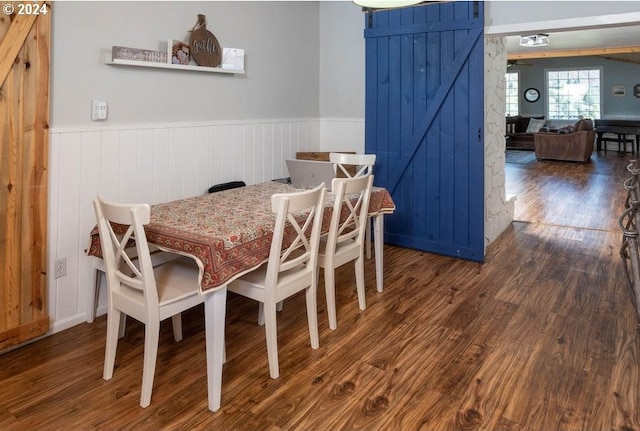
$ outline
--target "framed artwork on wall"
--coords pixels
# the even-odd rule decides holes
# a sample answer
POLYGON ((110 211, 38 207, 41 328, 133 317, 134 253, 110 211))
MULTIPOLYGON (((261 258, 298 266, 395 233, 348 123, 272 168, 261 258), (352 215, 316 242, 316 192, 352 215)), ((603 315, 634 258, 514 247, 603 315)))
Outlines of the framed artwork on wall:
POLYGON ((614 85, 612 88, 612 95, 616 97, 624 97, 626 94, 626 86, 622 84, 617 84, 619 85, 614 85))

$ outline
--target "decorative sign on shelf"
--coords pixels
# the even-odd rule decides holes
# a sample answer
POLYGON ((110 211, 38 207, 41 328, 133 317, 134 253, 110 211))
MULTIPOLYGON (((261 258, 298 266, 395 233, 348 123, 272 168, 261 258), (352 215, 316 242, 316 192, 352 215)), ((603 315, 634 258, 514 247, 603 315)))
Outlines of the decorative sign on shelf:
POLYGON ((212 67, 216 67, 220 66, 222 58, 222 49, 215 35, 206 29, 206 20, 205 15, 199 14, 197 22, 191 32, 189 46, 192 59, 200 66, 212 67))
POLYGON ((118 46, 112 46, 112 60, 124 60, 159 63, 167 63, 167 52, 150 50, 118 46))

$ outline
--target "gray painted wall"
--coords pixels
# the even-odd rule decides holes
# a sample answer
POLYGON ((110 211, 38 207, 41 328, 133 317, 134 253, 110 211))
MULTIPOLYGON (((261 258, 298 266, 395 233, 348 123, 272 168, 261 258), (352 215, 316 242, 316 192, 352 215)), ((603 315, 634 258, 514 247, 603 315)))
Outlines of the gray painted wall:
MULTIPOLYGON (((128 124, 283 118, 364 118, 364 18, 360 6, 344 1, 220 1, 206 2, 158 1, 78 2, 56 1, 52 6, 51 126, 55 128, 106 126, 128 124), (113 67, 105 65, 103 55, 114 45, 159 50, 168 39, 185 39, 200 13, 207 16, 207 28, 214 33, 223 46, 245 49, 246 75, 227 75, 153 69, 113 67), (89 118, 92 98, 106 99, 109 106, 109 120, 104 123, 92 123, 89 118)), ((582 2, 548 2, 554 10, 552 16, 537 2, 487 1, 485 5, 486 25, 504 25, 519 20, 526 21, 620 13, 637 9, 637 2, 582 2)))
POLYGON ((508 71, 519 71, 519 81, 520 93, 519 102, 521 115, 531 116, 536 115, 545 115, 546 98, 545 79, 545 69, 551 69, 581 67, 602 67, 602 118, 624 118, 631 117, 640 119, 640 98, 633 97, 633 86, 640 83, 640 65, 597 57, 582 57, 557 58, 549 59, 535 59, 521 60, 522 63, 533 64, 529 66, 511 66, 508 71), (539 89, 541 94, 539 101, 532 103, 525 101, 522 95, 525 89, 532 87, 539 89), (628 89, 625 97, 614 97, 611 90, 613 85, 624 84, 628 89))
POLYGON ((144 2, 92 2, 55 2, 52 6, 52 44, 51 123, 53 127, 183 122, 277 118, 317 118, 319 114, 319 2, 181 2, 176 1, 144 2), (169 39, 188 40, 188 32, 196 22, 198 13, 206 15, 207 29, 214 34, 222 46, 245 49, 245 76, 173 70, 108 66, 104 64, 104 54, 114 45, 150 49, 161 49, 169 39), (104 123, 91 123, 90 118, 91 100, 96 97, 107 100, 110 118, 104 123))

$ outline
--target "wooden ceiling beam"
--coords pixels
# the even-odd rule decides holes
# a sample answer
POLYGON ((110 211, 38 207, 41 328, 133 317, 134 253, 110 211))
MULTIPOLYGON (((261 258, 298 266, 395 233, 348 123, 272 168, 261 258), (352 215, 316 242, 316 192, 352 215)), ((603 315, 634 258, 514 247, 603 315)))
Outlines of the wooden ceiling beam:
POLYGON ((640 53, 640 46, 628 46, 626 47, 594 48, 579 49, 565 50, 543 51, 511 53, 506 56, 508 60, 544 58, 574 57, 577 56, 594 56, 627 53, 640 53))

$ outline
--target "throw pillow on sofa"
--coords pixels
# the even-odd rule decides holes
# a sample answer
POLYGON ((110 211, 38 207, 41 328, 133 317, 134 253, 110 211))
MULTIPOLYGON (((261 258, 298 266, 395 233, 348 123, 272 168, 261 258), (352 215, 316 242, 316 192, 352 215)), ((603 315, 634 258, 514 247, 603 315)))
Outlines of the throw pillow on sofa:
POLYGON ((539 119, 531 118, 528 125, 526 132, 527 133, 537 133, 541 130, 545 123, 545 119, 539 119))
POLYGON ((593 124, 591 120, 589 119, 580 119, 579 121, 575 123, 574 128, 575 131, 589 131, 593 129, 593 124))

